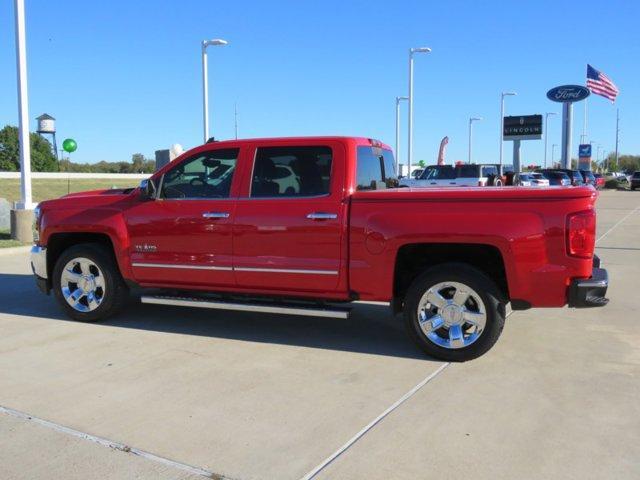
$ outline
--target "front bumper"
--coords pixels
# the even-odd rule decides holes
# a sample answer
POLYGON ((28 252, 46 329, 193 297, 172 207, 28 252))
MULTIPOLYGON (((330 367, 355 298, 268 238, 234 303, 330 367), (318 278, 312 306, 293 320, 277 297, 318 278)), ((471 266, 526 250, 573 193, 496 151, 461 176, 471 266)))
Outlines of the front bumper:
POLYGON ((576 279, 572 280, 569 290, 569 307, 579 308, 592 307, 600 307, 606 305, 610 299, 605 297, 609 283, 607 270, 600 268, 600 258, 594 255, 592 274, 591 278, 587 279, 576 279))
POLYGON ((47 254, 46 247, 41 247, 36 245, 32 247, 30 257, 31 268, 35 276, 36 283, 39 289, 44 293, 49 294, 50 289, 49 287, 47 269, 47 254))

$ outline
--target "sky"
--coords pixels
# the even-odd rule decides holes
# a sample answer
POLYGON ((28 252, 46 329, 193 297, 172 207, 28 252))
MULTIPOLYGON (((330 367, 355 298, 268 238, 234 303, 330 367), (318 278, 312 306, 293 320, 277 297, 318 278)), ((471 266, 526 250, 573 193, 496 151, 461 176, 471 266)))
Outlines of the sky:
MULTIPOLYGON (((429 46, 433 53, 415 56, 414 97, 414 160, 435 163, 441 138, 449 135, 447 162, 467 159, 469 117, 484 117, 474 125, 474 162, 497 162, 499 145, 500 91, 516 91, 518 96, 506 98, 507 115, 559 113, 550 119, 548 145, 561 144, 561 106, 546 99, 545 92, 553 86, 572 83, 584 84, 587 62, 608 75, 621 90, 615 105, 604 98, 592 95, 588 102, 588 138, 607 151, 614 151, 616 106, 620 109, 620 153, 640 154, 640 2, 630 0, 586 1, 539 0, 528 2, 484 1, 292 1, 254 2, 113 0, 107 2, 26 0, 29 107, 31 129, 35 131, 35 117, 46 111, 57 119, 58 143, 71 136, 79 145, 71 160, 85 162, 129 160, 137 151, 153 158, 154 151, 178 143, 189 149, 202 143, 202 98, 200 41, 212 38, 227 39, 229 46, 209 48, 211 135, 223 140, 234 137, 234 105, 238 108, 239 138, 305 135, 353 135, 375 138, 395 147, 395 97, 408 94, 408 48, 429 46)), ((14 2, 0 2, 0 125, 17 125, 14 2)), ((522 142, 522 165, 543 163, 544 141, 522 142)), ((583 105, 576 103, 573 135, 574 157, 582 133, 583 105)), ((402 111, 401 161, 406 161, 406 103, 402 111)), ((505 163, 511 163, 511 142, 505 142, 505 163)))

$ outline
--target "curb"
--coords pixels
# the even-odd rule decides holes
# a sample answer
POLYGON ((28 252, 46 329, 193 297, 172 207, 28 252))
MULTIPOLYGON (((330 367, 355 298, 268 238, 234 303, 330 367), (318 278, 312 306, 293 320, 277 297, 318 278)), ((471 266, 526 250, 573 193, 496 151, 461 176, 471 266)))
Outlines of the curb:
POLYGON ((31 250, 32 246, 28 245, 29 246, 12 247, 4 248, 0 248, 0 256, 15 254, 23 253, 27 253, 31 250))

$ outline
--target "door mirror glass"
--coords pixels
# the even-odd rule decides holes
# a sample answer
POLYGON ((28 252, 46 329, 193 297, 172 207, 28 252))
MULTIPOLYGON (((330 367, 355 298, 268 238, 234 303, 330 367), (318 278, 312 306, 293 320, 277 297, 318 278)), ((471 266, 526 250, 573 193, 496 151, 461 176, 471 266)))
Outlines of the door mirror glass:
POLYGON ((140 186, 140 194, 142 198, 149 199, 155 199, 156 195, 156 187, 154 181, 151 179, 146 179, 141 181, 140 186))

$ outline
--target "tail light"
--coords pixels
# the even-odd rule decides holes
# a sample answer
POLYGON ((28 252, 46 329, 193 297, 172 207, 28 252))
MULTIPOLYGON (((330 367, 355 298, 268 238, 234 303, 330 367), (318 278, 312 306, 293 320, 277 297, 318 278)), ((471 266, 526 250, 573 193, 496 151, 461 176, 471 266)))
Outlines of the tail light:
POLYGON ((567 217, 567 251, 570 256, 582 258, 591 258, 593 255, 595 244, 596 219, 594 210, 590 210, 571 214, 567 217))

